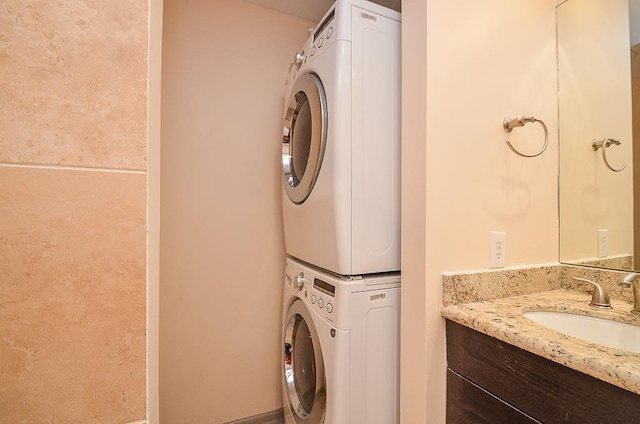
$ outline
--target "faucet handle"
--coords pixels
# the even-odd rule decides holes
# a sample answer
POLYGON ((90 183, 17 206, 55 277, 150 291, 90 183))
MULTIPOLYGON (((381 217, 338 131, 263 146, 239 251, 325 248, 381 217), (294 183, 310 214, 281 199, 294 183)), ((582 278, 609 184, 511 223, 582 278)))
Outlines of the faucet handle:
POLYGON ((632 272, 626 276, 620 284, 624 287, 630 287, 635 279, 639 277, 640 277, 640 273, 638 273, 632 272))
POLYGON ((632 272, 626 276, 620 284, 626 288, 633 287, 633 298, 634 302, 632 311, 631 312, 635 314, 640 314, 640 279, 637 277, 640 277, 640 273, 632 272))
POLYGON ((612 309, 609 298, 606 292, 602 286, 595 282, 590 280, 576 277, 573 277, 574 280, 588 283, 594 286, 594 289, 591 302, 589 304, 595 308, 604 309, 612 309))

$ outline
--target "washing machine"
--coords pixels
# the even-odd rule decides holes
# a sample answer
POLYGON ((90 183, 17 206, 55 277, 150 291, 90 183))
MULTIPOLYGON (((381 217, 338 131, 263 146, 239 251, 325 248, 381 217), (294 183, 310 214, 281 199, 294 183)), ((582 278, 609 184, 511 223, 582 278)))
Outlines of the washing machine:
POLYGON ((285 424, 393 424, 399 422, 399 365, 400 277, 398 273, 383 274, 362 278, 350 278, 325 272, 311 265, 290 258, 286 260, 283 313, 282 382, 285 424))
POLYGON ((283 192, 282 201, 285 246, 289 255, 342 275, 359 275, 400 270, 400 93, 401 66, 400 13, 364 0, 338 0, 314 29, 310 30, 310 36, 290 67, 286 85, 282 147, 283 192))

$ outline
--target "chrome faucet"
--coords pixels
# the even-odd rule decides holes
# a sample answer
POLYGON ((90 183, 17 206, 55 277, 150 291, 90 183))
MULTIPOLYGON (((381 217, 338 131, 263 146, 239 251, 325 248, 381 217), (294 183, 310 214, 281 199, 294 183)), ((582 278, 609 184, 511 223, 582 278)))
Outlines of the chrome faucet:
POLYGON ((637 277, 640 277, 640 273, 635 273, 635 272, 627 275, 624 279, 621 285, 626 288, 631 287, 633 288, 633 294, 634 304, 633 308, 631 312, 636 314, 640 314, 640 279, 637 277))
POLYGON ((595 282, 584 278, 573 277, 573 281, 574 280, 590 284, 594 286, 594 290, 592 295, 592 299, 589 305, 595 308, 602 309, 612 309, 609 298, 606 292, 602 286, 595 282))

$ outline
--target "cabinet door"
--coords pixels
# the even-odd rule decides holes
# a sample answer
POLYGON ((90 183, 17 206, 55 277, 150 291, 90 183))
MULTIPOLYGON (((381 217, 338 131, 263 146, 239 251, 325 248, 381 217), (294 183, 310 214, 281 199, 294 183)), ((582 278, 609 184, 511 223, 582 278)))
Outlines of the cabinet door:
POLYGON ((449 369, 447 373, 447 405, 446 418, 447 424, 494 424, 498 423, 523 424, 541 423, 526 415, 459 375, 449 369))
POLYGON ((484 390, 526 414, 546 424, 640 424, 640 395, 628 391, 539 356, 451 321, 447 321, 447 362, 450 369, 484 390))

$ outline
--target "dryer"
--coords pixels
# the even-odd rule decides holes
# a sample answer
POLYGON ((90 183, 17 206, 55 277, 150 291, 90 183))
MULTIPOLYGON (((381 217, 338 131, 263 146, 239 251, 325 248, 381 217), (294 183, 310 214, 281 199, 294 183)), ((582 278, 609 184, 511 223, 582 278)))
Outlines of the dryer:
POLYGON ((315 29, 291 65, 286 85, 282 147, 283 191, 282 200, 285 246, 289 255, 342 275, 359 275, 400 270, 400 53, 400 13, 365 0, 338 0, 315 29))
POLYGON ((286 259, 283 314, 282 382, 285 424, 393 424, 399 422, 399 364, 400 276, 396 273, 355 279, 324 272, 312 266, 293 259, 286 259))

